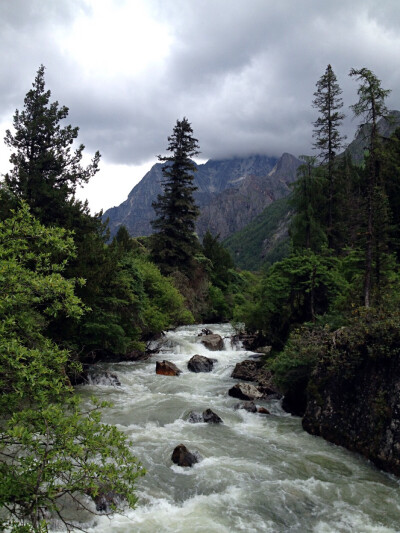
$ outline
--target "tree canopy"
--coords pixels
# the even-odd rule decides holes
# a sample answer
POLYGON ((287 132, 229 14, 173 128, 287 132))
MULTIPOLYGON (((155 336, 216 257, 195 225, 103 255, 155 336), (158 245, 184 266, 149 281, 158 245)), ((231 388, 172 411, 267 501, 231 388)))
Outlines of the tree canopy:
POLYGON ((5 140, 6 145, 14 150, 10 158, 13 168, 5 177, 5 183, 18 199, 25 200, 31 208, 33 214, 43 222, 64 226, 71 225, 71 216, 76 216, 76 211, 87 211, 86 206, 75 200, 76 187, 85 183, 97 173, 100 157, 97 151, 91 163, 85 169, 81 164, 84 147, 83 143, 73 150, 73 145, 78 136, 79 127, 63 126, 62 122, 67 118, 69 110, 66 106, 59 106, 58 101, 50 102, 51 91, 45 89, 45 69, 43 65, 38 69, 32 89, 26 94, 23 111, 16 110, 13 121, 14 133, 7 129, 5 140))

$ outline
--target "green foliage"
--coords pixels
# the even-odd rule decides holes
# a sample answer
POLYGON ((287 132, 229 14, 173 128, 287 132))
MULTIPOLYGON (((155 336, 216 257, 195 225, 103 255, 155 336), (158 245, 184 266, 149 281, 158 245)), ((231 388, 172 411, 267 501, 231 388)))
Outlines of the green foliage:
POLYGON ((210 284, 209 290, 209 294, 210 308, 207 314, 207 321, 212 322, 224 322, 232 317, 231 309, 227 300, 223 292, 219 287, 210 284))
POLYGON ((180 325, 193 323, 194 319, 192 314, 185 306, 184 298, 174 285, 170 279, 163 276, 157 266, 146 259, 143 258, 134 260, 140 273, 143 284, 143 295, 142 330, 142 334, 146 338, 167 329, 180 325))
POLYGON ((101 493, 115 494, 115 510, 120 509, 124 500, 131 506, 135 505, 134 480, 144 472, 130 450, 128 439, 114 427, 101 424, 99 406, 95 404, 88 412, 81 413, 78 398, 74 396, 65 369, 70 355, 44 335, 46 324, 55 317, 60 316, 79 318, 85 310, 74 293, 75 281, 63 278, 63 271, 74 252, 73 240, 63 228, 46 228, 33 218, 24 203, 20 210, 11 217, 0 223, 0 345, 0 410, 2 414, 0 425, 0 523, 2 530, 43 532, 48 530, 48 516, 62 520, 66 529, 72 530, 71 520, 65 513, 65 505, 69 500, 80 509, 90 508, 90 499, 101 493))
POLYGON ((79 330, 80 342, 85 345, 87 352, 95 353, 99 351, 108 354, 125 354, 134 349, 141 333, 140 324, 144 294, 142 278, 133 256, 127 253, 120 256, 118 248, 104 249, 105 257, 101 281, 97 288, 97 293, 91 304, 91 309, 79 330))
POLYGON ((96 153, 90 165, 85 169, 81 165, 84 146, 80 145, 73 153, 70 148, 78 135, 78 128, 70 126, 61 127, 60 123, 68 116, 68 108, 64 106, 60 107, 57 101, 50 103, 51 91, 45 90, 44 69, 43 64, 38 71, 32 88, 27 94, 24 101, 24 110, 15 112, 13 124, 15 130, 14 134, 7 130, 5 138, 6 145, 15 150, 9 160, 14 166, 11 172, 5 175, 5 183, 17 199, 26 201, 37 218, 45 224, 52 224, 71 228, 71 220, 78 212, 87 212, 87 205, 75 201, 74 196, 76 187, 87 182, 98 170, 100 155, 96 153))
POLYGON ((322 169, 315 167, 316 159, 309 156, 300 156, 306 162, 298 168, 298 179, 293 185, 293 191, 290 203, 295 212, 290 228, 290 233, 294 250, 311 249, 309 250, 318 251, 327 243, 327 239, 323 222, 324 214, 324 187, 326 180, 322 169))
POLYGON ((323 346, 326 341, 326 335, 329 329, 322 329, 311 327, 304 326, 292 332, 283 350, 271 362, 269 366, 274 376, 274 381, 282 391, 284 393, 291 389, 295 389, 299 384, 307 382, 311 374, 323 352, 323 346))
POLYGON ((400 226, 400 128, 397 128, 390 138, 385 140, 382 147, 382 157, 381 180, 386 192, 390 213, 390 226, 389 230, 390 242, 390 248, 396 252, 398 260, 400 257, 400 240, 398 234, 398 229, 400 226))
POLYGON ((244 313, 242 319, 251 330, 260 331, 264 335, 274 348, 281 349, 293 325, 316 319, 317 315, 322 315, 328 311, 340 290, 345 286, 346 282, 338 268, 338 263, 336 259, 330 256, 318 255, 310 251, 305 251, 302 253, 294 254, 280 262, 275 263, 262 278, 255 305, 250 305, 249 311, 244 313))
POLYGON ((211 261, 210 270, 210 280, 215 286, 221 289, 226 289, 231 280, 231 275, 230 273, 234 266, 233 261, 229 252, 219 241, 219 236, 213 236, 208 230, 203 239, 203 252, 205 257, 211 261))
POLYGON ((169 144, 167 148, 174 155, 163 157, 159 156, 160 161, 166 162, 162 169, 164 180, 163 185, 164 191, 153 204, 157 217, 152 223, 155 233, 152 238, 152 254, 155 261, 160 267, 163 273, 168 274, 177 269, 183 271, 190 276, 193 264, 193 258, 199 250, 199 245, 195 232, 195 223, 199 210, 194 201, 193 192, 197 189, 193 184, 193 174, 197 169, 191 158, 199 153, 197 140, 192 136, 193 131, 187 119, 183 118, 182 122, 178 120, 173 130, 173 134, 168 138, 169 144))
MULTIPOLYGON (((318 327, 305 326, 292 332, 284 348, 269 365, 274 375, 274 382, 285 392, 296 387, 300 383, 306 384, 309 380, 309 392, 317 399, 323 391, 324 382, 319 376, 317 384, 313 378, 312 373, 319 362, 324 365, 323 379, 336 376, 349 381, 357 379, 357 373, 362 365, 388 358, 400 356, 400 315, 397 309, 393 311, 375 309, 356 308, 346 324, 334 330, 328 326, 318 327)), ((387 407, 381 395, 377 395, 375 408, 380 415, 387 414, 387 407)))

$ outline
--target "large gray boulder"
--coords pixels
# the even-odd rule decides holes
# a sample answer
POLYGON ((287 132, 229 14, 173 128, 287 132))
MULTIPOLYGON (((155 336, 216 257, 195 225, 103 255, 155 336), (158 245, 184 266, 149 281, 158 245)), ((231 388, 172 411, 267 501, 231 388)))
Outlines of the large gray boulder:
POLYGON ((223 340, 221 336, 217 334, 213 334, 209 335, 206 335, 201 337, 201 343, 208 349, 212 351, 219 351, 224 349, 224 344, 223 340))
POLYGON ((258 361, 253 359, 248 359, 236 364, 231 376, 242 381, 250 381, 255 382, 259 391, 262 392, 264 398, 280 398, 282 395, 274 383, 272 373, 264 366, 262 361, 258 361))
POLYGON ((233 397, 248 401, 252 401, 256 399, 260 399, 263 397, 263 393, 259 391, 257 387, 249 383, 238 383, 231 388, 228 392, 229 395, 233 397))
POLYGON ((203 372, 208 372, 212 371, 215 360, 206 357, 201 355, 195 354, 189 361, 187 365, 189 370, 196 373, 203 372))

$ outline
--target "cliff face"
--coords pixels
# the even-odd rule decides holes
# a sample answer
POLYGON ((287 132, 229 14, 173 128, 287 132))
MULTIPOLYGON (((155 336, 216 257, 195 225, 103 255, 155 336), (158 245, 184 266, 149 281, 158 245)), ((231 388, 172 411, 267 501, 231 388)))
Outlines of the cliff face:
POLYGON ((397 353, 391 355, 389 346, 384 357, 367 354, 369 347, 366 342, 359 354, 347 356, 347 366, 343 365, 344 361, 338 366, 328 358, 319 363, 309 383, 307 408, 303 420, 303 428, 312 434, 321 436, 327 440, 361 454, 372 461, 379 467, 400 476, 400 359, 397 353), (360 356, 361 351, 365 351, 364 356, 360 356))
MULTIPOLYGON (((289 194, 289 184, 295 181, 297 168, 301 162, 289 154, 284 154, 279 160, 265 156, 253 156, 245 158, 236 158, 218 161, 211 160, 200 166, 194 176, 194 183, 198 189, 194 194, 195 200, 201 212, 197 225, 197 232, 201 237, 208 229, 215 234, 220 234, 222 238, 232 234, 246 225, 267 206, 273 201, 289 194)), ((125 225, 132 236, 150 235, 152 231, 150 222, 155 216, 152 203, 162 191, 162 164, 156 164, 132 190, 127 200, 117 207, 111 208, 104 213, 104 219, 109 218, 109 224, 112 236, 120 225, 125 225)))
POLYGON ((284 153, 268 173, 266 167, 257 174, 253 172, 238 179, 232 183, 231 187, 212 197, 209 203, 203 206, 197 225, 198 235, 203 235, 208 229, 213 235, 218 234, 224 239, 245 227, 268 206, 275 201, 288 195, 290 191, 290 186, 297 178, 297 168, 302 162, 290 154, 284 153))

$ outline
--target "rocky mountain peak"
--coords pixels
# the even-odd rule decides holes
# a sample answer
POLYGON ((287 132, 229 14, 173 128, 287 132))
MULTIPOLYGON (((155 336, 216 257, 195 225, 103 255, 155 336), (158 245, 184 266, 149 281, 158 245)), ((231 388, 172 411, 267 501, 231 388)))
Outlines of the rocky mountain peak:
MULTIPOLYGON (((197 230, 200 237, 209 229, 213 234, 219 234, 224 238, 241 229, 273 201, 289 194, 289 184, 295 181, 297 168, 302 162, 290 154, 285 153, 278 159, 262 155, 252 155, 248 157, 219 160, 210 160, 203 164, 197 166, 197 171, 194 176, 194 182, 198 189, 195 193, 195 199, 200 208, 201 213, 197 225, 197 230)), ((150 235, 152 231, 150 222, 155 216, 152 203, 162 191, 162 164, 156 163, 130 193, 126 201, 119 206, 107 210, 104 214, 104 219, 109 219, 111 234, 115 234, 120 225, 124 225, 132 236, 150 235)))

